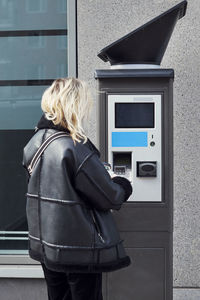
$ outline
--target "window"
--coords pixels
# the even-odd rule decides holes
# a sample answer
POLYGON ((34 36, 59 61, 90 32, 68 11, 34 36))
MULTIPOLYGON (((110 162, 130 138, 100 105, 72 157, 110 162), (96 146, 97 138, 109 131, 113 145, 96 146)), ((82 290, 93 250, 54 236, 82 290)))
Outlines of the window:
POLYGON ((22 166, 22 154, 23 148, 30 138, 34 133, 34 129, 42 113, 40 107, 41 97, 44 91, 52 82, 55 78, 70 76, 76 76, 75 13, 75 0, 61 0, 57 1, 43 0, 25 0, 25 6, 24 1, 8 0, 0 0, 0 7, 3 12, 3 19, 0 20, 0 164, 1 168, 0 179, 0 263, 8 264, 11 263, 33 263, 28 257, 28 229, 26 217, 26 202, 25 193, 27 188, 26 185, 25 173, 22 166))
POLYGON ((42 13, 47 11, 47 4, 48 0, 26 0, 26 11, 30 13, 34 13, 37 12, 42 13))

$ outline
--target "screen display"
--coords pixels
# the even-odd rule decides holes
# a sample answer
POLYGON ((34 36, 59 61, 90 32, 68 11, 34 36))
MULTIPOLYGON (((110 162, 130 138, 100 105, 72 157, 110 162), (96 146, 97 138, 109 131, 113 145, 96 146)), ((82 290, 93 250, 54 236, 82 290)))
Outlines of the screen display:
POLYGON ((154 128, 154 103, 115 103, 115 128, 154 128))

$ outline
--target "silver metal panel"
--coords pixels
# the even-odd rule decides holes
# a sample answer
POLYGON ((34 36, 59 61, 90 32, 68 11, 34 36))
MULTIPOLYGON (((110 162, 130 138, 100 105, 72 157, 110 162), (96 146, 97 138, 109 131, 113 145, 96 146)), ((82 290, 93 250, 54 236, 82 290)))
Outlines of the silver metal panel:
POLYGON ((117 95, 108 95, 108 159, 109 163, 113 166, 113 152, 131 152, 132 156, 131 158, 132 164, 131 168, 126 176, 132 183, 134 192, 131 196, 128 201, 133 201, 158 202, 162 201, 162 173, 161 154, 162 150, 161 143, 161 133, 162 129, 161 122, 161 107, 162 95, 135 95, 117 95), (154 103, 155 107, 154 106, 155 112, 154 111, 155 118, 155 128, 115 128, 115 103, 154 103), (148 132, 148 147, 112 147, 111 136, 112 132, 148 132), (136 165, 137 161, 157 161, 157 177, 150 177, 146 178, 142 177, 137 177, 136 165), (150 144, 153 140, 156 146, 151 147, 150 144))
POLYGON ((76 42, 76 1, 72 0, 67 0, 67 18, 68 38, 68 60, 67 58, 68 64, 68 75, 72 77, 76 77, 76 45, 77 47, 76 42))

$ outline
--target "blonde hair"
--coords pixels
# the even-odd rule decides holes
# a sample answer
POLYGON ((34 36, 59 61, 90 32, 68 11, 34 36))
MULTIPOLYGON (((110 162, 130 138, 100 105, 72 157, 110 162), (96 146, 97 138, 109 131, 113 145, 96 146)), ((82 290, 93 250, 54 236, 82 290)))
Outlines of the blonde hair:
POLYGON ((60 125, 65 128, 69 130, 71 136, 75 144, 75 141, 79 142, 83 139, 84 144, 87 140, 82 124, 83 119, 88 118, 91 109, 92 103, 91 95, 87 83, 81 80, 71 77, 68 78, 60 78, 55 80, 50 87, 46 89, 42 97, 41 106, 44 113, 47 119, 52 121, 56 125, 60 125))

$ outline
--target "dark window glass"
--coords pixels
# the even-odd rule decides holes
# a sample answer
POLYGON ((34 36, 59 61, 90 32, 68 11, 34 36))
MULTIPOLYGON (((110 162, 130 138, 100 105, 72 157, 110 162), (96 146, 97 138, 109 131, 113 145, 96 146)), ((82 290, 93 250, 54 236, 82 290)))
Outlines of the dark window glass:
POLYGON ((36 122, 42 113, 40 105, 41 101, 41 96, 44 91, 48 86, 0 86, 0 130, 17 130, 32 129, 36 126, 36 122))
POLYGON ((67 13, 66 15, 67 7, 67 0, 20 0, 0 0, 0 30, 20 30, 53 29, 63 29, 67 28, 67 13))
POLYGON ((23 148, 34 133, 34 128, 42 114, 41 107, 41 98, 44 91, 52 82, 56 78, 68 76, 67 71, 68 67, 67 56, 68 41, 67 30, 67 0, 58 0, 54 1, 44 0, 0 0, 0 171, 0 254, 23 254, 28 252, 28 229, 26 215, 26 199, 25 194, 27 190, 27 180, 25 171, 22 165, 23 148))
POLYGON ((28 36, 6 37, 0 37, 0 80, 9 80, 40 79, 55 78, 61 76, 66 76, 67 70, 67 35, 51 35, 49 36, 40 35, 36 36, 28 36))

